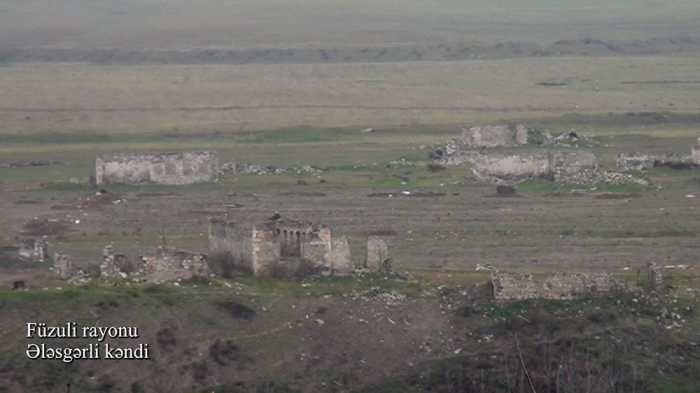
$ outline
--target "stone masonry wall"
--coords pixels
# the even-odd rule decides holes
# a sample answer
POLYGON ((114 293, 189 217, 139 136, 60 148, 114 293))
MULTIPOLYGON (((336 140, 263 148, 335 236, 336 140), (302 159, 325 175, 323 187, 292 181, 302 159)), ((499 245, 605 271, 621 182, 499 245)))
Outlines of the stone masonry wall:
POLYGON ((550 172, 550 160, 547 152, 515 152, 513 153, 501 153, 481 154, 473 156, 472 167, 479 176, 493 176, 501 178, 507 178, 547 176, 550 172))
POLYGON ((509 147, 527 144, 527 129, 522 125, 518 125, 514 131, 508 125, 495 125, 493 126, 477 126, 467 129, 463 129, 461 140, 466 146, 472 148, 493 147, 504 146, 509 147))
POLYGON ((626 282, 612 278, 610 274, 590 273, 553 273, 543 280, 534 280, 532 276, 509 273, 500 273, 495 270, 492 274, 491 283, 495 300, 517 300, 538 298, 543 299, 570 299, 601 296, 617 290, 623 290, 627 289, 626 282))
POLYGON ((281 247, 272 230, 260 230, 256 228, 252 232, 252 267, 251 272, 257 276, 274 276, 276 272, 277 264, 280 260, 281 256, 281 247))
POLYGON ((350 246, 346 236, 342 236, 337 238, 332 238, 333 275, 341 276, 350 274, 354 268, 351 256, 350 246))
POLYGON ((211 219, 209 229, 210 251, 212 258, 233 258, 235 269, 251 273, 254 273, 253 238, 253 229, 249 227, 242 227, 226 221, 215 219, 211 219))
POLYGON ((199 182, 216 181, 219 169, 217 152, 202 151, 200 152, 184 152, 176 153, 107 155, 101 156, 96 159, 96 184, 169 184, 178 185, 199 182))
POLYGON ((161 251, 159 253, 142 257, 145 267, 146 278, 148 282, 169 282, 196 277, 206 277, 209 273, 207 256, 202 254, 193 254, 185 251, 165 252, 161 251))
POLYGON ((389 253, 389 245, 385 240, 377 236, 369 236, 367 239, 367 251, 365 263, 365 267, 372 272, 388 272, 391 268, 391 257, 389 253))
POLYGON ((561 181, 588 172, 593 172, 597 170, 597 162, 596 157, 592 152, 577 150, 579 151, 558 151, 549 153, 549 168, 553 181, 561 181))
POLYGON ((330 228, 323 227, 303 237, 302 238, 302 258, 311 263, 314 270, 326 274, 331 274, 333 266, 332 245, 332 236, 330 228))

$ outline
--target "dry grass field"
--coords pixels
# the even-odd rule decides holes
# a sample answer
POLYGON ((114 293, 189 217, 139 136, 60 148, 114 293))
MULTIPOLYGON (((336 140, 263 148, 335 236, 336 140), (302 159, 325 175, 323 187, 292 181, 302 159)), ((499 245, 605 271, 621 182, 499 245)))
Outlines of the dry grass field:
POLYGON ((0 69, 0 125, 4 134, 70 133, 87 135, 231 133, 307 125, 324 128, 402 127, 413 126, 450 125, 457 132, 460 124, 559 116, 571 113, 600 115, 610 113, 669 111, 677 113, 693 113, 700 105, 697 92, 700 57, 581 57, 353 64, 150 65, 144 66, 49 63, 18 63, 0 69), (562 84, 542 87, 541 83, 562 84))

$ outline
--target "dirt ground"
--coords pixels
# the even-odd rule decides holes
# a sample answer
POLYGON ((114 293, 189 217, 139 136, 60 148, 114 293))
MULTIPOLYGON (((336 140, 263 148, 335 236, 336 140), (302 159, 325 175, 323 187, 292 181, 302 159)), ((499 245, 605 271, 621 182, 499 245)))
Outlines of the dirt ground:
POLYGON ((210 217, 225 217, 237 223, 262 223, 277 211, 284 217, 311 220, 326 224, 335 234, 349 236, 355 262, 361 263, 364 257, 363 240, 368 234, 378 232, 387 235, 396 268, 435 267, 474 268, 477 263, 531 270, 579 269, 616 271, 625 267, 643 267, 650 262, 661 264, 693 264, 698 251, 697 222, 700 212, 697 198, 688 198, 685 190, 644 192, 640 197, 619 199, 608 196, 596 197, 594 190, 581 197, 557 197, 543 193, 520 192, 520 198, 492 198, 496 186, 473 184, 438 188, 444 195, 421 198, 402 195, 398 190, 385 193, 394 197, 377 197, 376 189, 324 187, 315 192, 306 186, 285 186, 266 185, 256 189, 191 190, 186 192, 146 193, 138 191, 98 196, 87 194, 65 194, 5 192, 0 200, 0 209, 6 213, 0 235, 4 244, 13 245, 21 235, 48 236, 51 250, 67 253, 79 264, 99 262, 103 246, 113 242, 115 250, 132 256, 151 251, 161 244, 163 229, 168 246, 202 252, 208 252, 208 221, 210 217))

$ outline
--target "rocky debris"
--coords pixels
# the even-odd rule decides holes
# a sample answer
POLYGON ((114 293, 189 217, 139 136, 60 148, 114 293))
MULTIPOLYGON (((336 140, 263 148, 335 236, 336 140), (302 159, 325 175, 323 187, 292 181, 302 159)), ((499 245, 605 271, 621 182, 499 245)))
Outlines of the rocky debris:
POLYGON ((310 165, 296 163, 288 168, 279 168, 272 166, 264 167, 260 165, 245 163, 247 164, 236 165, 234 170, 228 167, 224 170, 228 173, 243 174, 255 174, 259 175, 282 174, 311 175, 318 175, 323 172, 319 169, 310 165))
POLYGON ((78 269, 69 279, 68 282, 74 285, 81 285, 89 283, 91 280, 91 276, 82 269, 78 269))
POLYGON ((91 175, 92 176, 90 176, 86 178, 78 178, 74 177, 69 179, 69 183, 73 184, 77 184, 87 186, 96 186, 96 181, 95 177, 91 175))
POLYGON ((237 167, 235 161, 230 161, 220 165, 219 170, 220 173, 236 173, 237 169, 237 167))
POLYGON ((563 180, 562 183, 570 185, 587 186, 594 186, 600 184, 610 184, 614 185, 631 184, 635 184, 643 186, 648 186, 651 184, 647 180, 633 176, 633 175, 616 172, 611 172, 599 169, 598 170, 588 171, 584 171, 576 175, 570 176, 563 180))
POLYGON ((397 304, 406 300, 406 296, 397 292, 393 290, 389 290, 378 287, 373 287, 369 289, 361 292, 353 292, 349 297, 355 300, 380 300, 385 302, 390 305, 397 304))

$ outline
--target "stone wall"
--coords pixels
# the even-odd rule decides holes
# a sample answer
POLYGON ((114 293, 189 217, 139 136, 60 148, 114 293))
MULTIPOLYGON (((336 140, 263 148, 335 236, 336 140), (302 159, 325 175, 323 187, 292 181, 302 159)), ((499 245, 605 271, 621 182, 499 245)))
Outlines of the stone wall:
POLYGON ((540 280, 533 279, 532 275, 526 274, 502 273, 493 270, 491 281, 494 299, 499 300, 546 299, 570 299, 603 296, 612 292, 627 289, 626 282, 615 279, 609 274, 591 273, 553 273, 544 279, 540 280))
POLYGON ((158 253, 141 257, 144 263, 147 282, 169 282, 197 277, 207 277, 209 273, 207 255, 201 254, 195 254, 184 251, 166 251, 160 250, 158 253))
POLYGON ((501 178, 511 178, 547 176, 550 172, 550 158, 547 152, 523 152, 501 153, 480 154, 472 156, 472 168, 478 176, 486 177, 491 176, 501 178))
POLYGON ((644 171, 653 169, 654 165, 658 158, 655 156, 642 154, 641 152, 635 152, 631 154, 619 154, 617 157, 616 163, 618 167, 624 170, 631 170, 644 171))
MULTIPOLYGON (((278 272, 278 264, 281 258, 281 252, 283 245, 280 238, 275 236, 274 230, 266 229, 261 229, 254 228, 252 232, 252 246, 253 252, 252 263, 252 267, 251 271, 253 275, 269 277, 276 276, 278 272)), ((294 260, 293 256, 291 259, 294 260)))
POLYGON ((696 165, 700 165, 700 137, 698 137, 696 143, 696 144, 691 150, 691 155, 690 160, 692 164, 696 165))
POLYGON ((663 277, 661 267, 656 265, 655 263, 650 263, 648 266, 649 287, 650 291, 658 293, 663 287, 663 277))
POLYGON ((255 236, 253 227, 242 227, 223 220, 213 218, 210 221, 209 233, 210 247, 210 254, 215 258, 229 259, 233 261, 235 269, 250 273, 254 273, 254 240, 255 236))
POLYGON ((96 160, 96 184, 188 184, 199 182, 215 181, 219 170, 217 153, 210 151, 195 152, 109 155, 100 156, 96 160))
POLYGON ((592 152, 578 150, 576 151, 558 151, 549 153, 549 165, 550 177, 555 181, 562 181, 581 174, 591 173, 597 171, 597 162, 596 157, 592 152))
POLYGON ((389 245, 387 241, 377 236, 369 236, 367 239, 367 250, 365 262, 365 268, 373 272, 387 273, 391 271, 391 263, 392 259, 389 252, 389 245))
POLYGON ((496 125, 492 126, 477 126, 467 129, 463 129, 461 140, 468 148, 486 148, 502 146, 510 147, 527 144, 528 134, 526 127, 522 125, 517 125, 515 131, 506 125, 496 125))
POLYGON ((342 237, 332 239, 333 275, 343 276, 351 273, 354 269, 353 262, 352 262, 350 246, 346 236, 340 236, 342 237))
POLYGON ((54 255, 54 271, 58 279, 63 280, 67 280, 71 278, 72 272, 72 261, 67 255, 57 252, 54 255))
POLYGON ((20 256, 31 260, 37 262, 44 262, 48 257, 48 244, 42 239, 29 238, 21 240, 20 245, 19 254, 20 256))

